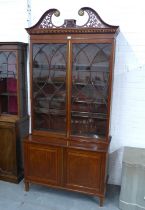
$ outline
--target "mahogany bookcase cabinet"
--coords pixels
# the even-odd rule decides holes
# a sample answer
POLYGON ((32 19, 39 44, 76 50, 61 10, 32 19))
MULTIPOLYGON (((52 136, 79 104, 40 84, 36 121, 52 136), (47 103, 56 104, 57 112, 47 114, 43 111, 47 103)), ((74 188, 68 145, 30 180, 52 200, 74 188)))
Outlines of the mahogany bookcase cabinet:
POLYGON ((88 14, 88 21, 82 26, 76 25, 76 21, 72 19, 65 20, 63 25, 59 26, 55 26, 52 21, 52 15, 59 16, 59 11, 55 9, 51 9, 45 12, 36 25, 26 29, 30 36, 30 50, 31 88, 32 134, 27 137, 24 141, 25 181, 25 189, 29 191, 29 183, 36 183, 58 188, 70 190, 98 196, 100 199, 100 205, 103 205, 105 193, 107 153, 110 141, 109 130, 112 83, 115 42, 115 38, 120 27, 106 24, 93 9, 85 7, 79 10, 79 15, 88 14))
POLYGON ((27 96, 26 73, 26 65, 27 47, 27 43, 13 42, 0 42, 0 179, 2 180, 14 182, 18 183, 23 176, 22 151, 21 152, 22 146, 21 142, 25 135, 28 135, 29 131, 29 127, 27 109, 27 96))

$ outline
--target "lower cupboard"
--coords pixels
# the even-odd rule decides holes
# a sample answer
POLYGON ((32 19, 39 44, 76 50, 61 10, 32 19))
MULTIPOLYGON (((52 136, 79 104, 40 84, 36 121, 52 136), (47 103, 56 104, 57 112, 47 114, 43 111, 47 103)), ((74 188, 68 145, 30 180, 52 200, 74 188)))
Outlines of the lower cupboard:
POLYGON ((28 129, 29 125, 28 121, 28 117, 19 120, 14 117, 12 118, 7 117, 7 119, 2 116, 1 115, 0 124, 0 180, 16 183, 19 183, 23 178, 24 174, 22 153, 23 153, 22 146, 22 139, 26 136, 27 136, 29 131, 28 129))
POLYGON ((105 194, 104 186, 106 183, 106 152, 90 151, 75 148, 67 147, 55 146, 47 144, 40 144, 32 142, 26 140, 24 143, 24 164, 25 188, 27 192, 29 189, 29 183, 35 183, 57 188, 66 189, 87 194, 98 196, 100 199, 100 206, 102 206, 105 194))

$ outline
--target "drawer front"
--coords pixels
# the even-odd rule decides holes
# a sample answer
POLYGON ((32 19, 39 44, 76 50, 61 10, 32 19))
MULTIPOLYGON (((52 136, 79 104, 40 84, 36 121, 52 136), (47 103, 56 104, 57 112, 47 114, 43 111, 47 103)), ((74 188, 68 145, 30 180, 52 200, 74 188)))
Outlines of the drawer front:
POLYGON ((67 149, 65 153, 65 165, 64 163, 66 176, 65 183, 66 187, 80 191, 87 192, 91 194, 99 193, 103 193, 103 190, 105 182, 105 168, 106 166, 105 161, 106 163, 105 157, 106 157, 105 153, 97 152, 91 152, 74 149, 67 149))
POLYGON ((59 185, 61 182, 61 165, 62 163, 61 158, 62 154, 61 148, 50 146, 44 146, 32 144, 26 144, 25 142, 24 153, 25 175, 25 179, 28 180, 41 183, 53 185, 59 185))

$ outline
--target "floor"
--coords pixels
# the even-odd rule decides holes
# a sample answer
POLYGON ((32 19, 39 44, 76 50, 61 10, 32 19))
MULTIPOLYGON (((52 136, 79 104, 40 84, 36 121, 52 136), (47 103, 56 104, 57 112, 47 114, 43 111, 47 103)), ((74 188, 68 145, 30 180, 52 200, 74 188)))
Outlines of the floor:
POLYGON ((7 183, 9 182, 0 181, 0 210, 119 210, 118 206, 119 192, 120 190, 118 186, 112 185, 108 185, 107 188, 106 197, 105 202, 103 207, 99 207, 98 199, 95 197, 85 195, 77 193, 60 190, 56 190, 41 186, 35 185, 30 185, 30 189, 29 192, 25 192, 24 189, 24 184, 22 180, 19 184, 7 183))

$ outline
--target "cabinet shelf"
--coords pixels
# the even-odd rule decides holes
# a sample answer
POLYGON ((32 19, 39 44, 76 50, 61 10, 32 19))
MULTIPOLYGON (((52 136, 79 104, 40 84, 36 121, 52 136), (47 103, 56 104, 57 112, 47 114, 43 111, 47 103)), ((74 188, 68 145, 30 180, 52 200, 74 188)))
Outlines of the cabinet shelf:
POLYGON ((65 84, 65 80, 61 82, 62 81, 47 81, 47 79, 42 81, 41 82, 38 78, 37 80, 39 81, 35 81, 34 84, 36 83, 37 84, 41 84, 42 85, 46 83, 49 85, 57 84, 61 84, 59 85, 64 84, 65 84))
MULTIPOLYGON (((108 82, 103 81, 99 81, 85 82, 80 82, 72 81, 72 85, 75 86, 93 86, 91 85, 96 86, 101 86, 105 88, 108 84, 106 83, 108 82)), ((54 79, 50 81, 46 81, 49 79, 47 78, 42 80, 42 78, 37 78, 37 80, 35 81, 33 80, 34 83, 39 84, 44 84, 46 83, 51 85, 59 83, 57 84, 65 84, 65 78, 63 79, 62 77, 62 81, 59 81, 59 79, 57 80, 58 79, 54 80, 54 79)))
MULTIPOLYGON (((72 117, 76 117, 87 118, 94 118, 103 119, 107 119, 107 114, 98 113, 86 112, 72 111, 71 114, 72 112, 72 117)), ((66 115, 66 111, 64 110, 50 109, 35 107, 35 109, 34 109, 36 113, 50 114, 55 115, 66 115)))
MULTIPOLYGON (((107 82, 101 81, 84 82, 80 82, 72 81, 72 85, 75 86, 98 86, 106 88, 108 86, 107 82)), ((54 79, 50 81, 46 81, 49 79, 47 78, 42 80, 42 78, 37 78, 35 82, 35 80, 33 80, 34 84, 36 83, 37 84, 44 84, 46 83, 50 85, 57 84, 65 84, 65 78, 63 79, 64 78, 60 79, 63 81, 59 81, 59 78, 58 80, 56 79, 57 80, 54 79)))
POLYGON ((36 113, 42 114, 41 113, 49 115, 49 114, 54 115, 66 115, 66 111, 64 110, 50 109, 45 108, 35 107, 35 109, 34 109, 36 113))
MULTIPOLYGON (((103 98, 97 99, 96 101, 92 100, 87 100, 83 99, 85 100, 77 99, 76 97, 72 97, 73 102, 79 103, 83 103, 90 104, 90 103, 95 104, 107 104, 105 103, 103 98)), ((47 102, 51 100, 52 98, 52 96, 46 97, 42 97, 42 98, 38 96, 37 100, 40 101, 47 102)), ((53 97, 53 100, 61 102, 65 102, 65 97, 64 97, 60 95, 59 97, 57 96, 58 97, 53 97)), ((34 98, 36 98, 37 92, 34 94, 34 98)))
POLYGON ((73 100, 73 103, 81 103, 89 105, 92 104, 100 105, 101 104, 106 105, 105 101, 104 103, 104 98, 103 100, 101 99, 97 101, 89 100, 79 100, 75 99, 77 100, 73 100))
MULTIPOLYGON (((97 71, 106 72, 106 70, 109 74, 108 65, 109 67, 108 62, 106 59, 107 64, 103 63, 100 63, 99 65, 99 63, 95 65, 96 64, 92 65, 85 65, 73 64, 73 70, 76 71, 97 71)), ((32 68, 34 69, 32 70, 36 69, 47 70, 54 70, 52 71, 58 70, 62 70, 66 69, 66 65, 47 65, 37 64, 39 65, 35 64, 37 65, 34 64, 32 68)))
POLYGON ((0 96, 17 96, 17 93, 0 93, 0 96))
POLYGON ((45 67, 41 66, 43 67, 40 66, 38 67, 33 67, 33 71, 48 71, 46 72, 51 71, 64 71, 62 72, 66 71, 66 68, 52 68, 51 66, 51 68, 48 66, 49 67, 45 67))
POLYGON ((52 96, 46 97, 42 97, 42 98, 38 96, 38 99, 37 96, 37 91, 34 95, 34 98, 37 98, 37 101, 41 103, 47 104, 48 106, 48 101, 53 100, 54 101, 61 102, 65 102, 65 96, 61 96, 61 94, 58 98, 58 96, 54 97, 52 96))
POLYGON ((0 78, 1 80, 5 78, 16 78, 16 73, 15 72, 7 71, 0 71, 0 78))
POLYGON ((105 88, 107 85, 107 83, 98 81, 92 81, 91 83, 87 82, 73 82, 73 86, 76 86, 74 85, 79 86, 77 85, 84 86, 93 86, 91 85, 96 86, 100 86, 105 88))
POLYGON ((88 118, 94 118, 103 119, 107 119, 107 114, 97 113, 87 112, 83 112, 73 111, 71 112, 73 117, 77 117, 88 118))

